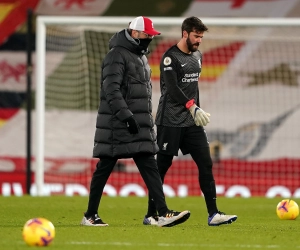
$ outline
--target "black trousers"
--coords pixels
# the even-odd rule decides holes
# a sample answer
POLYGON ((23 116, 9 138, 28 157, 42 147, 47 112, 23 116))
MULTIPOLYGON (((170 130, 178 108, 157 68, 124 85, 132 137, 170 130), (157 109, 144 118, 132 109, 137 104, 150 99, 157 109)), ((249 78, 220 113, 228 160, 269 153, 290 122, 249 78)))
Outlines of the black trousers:
MULTIPOLYGON (((173 127, 157 126, 157 139, 160 150, 157 155, 157 162, 161 178, 163 183, 168 170, 172 164, 173 156, 178 154, 180 148, 183 154, 190 154, 198 167, 199 173, 198 179, 200 188, 204 195, 205 200, 208 213, 212 214, 218 211, 216 200, 216 188, 212 169, 213 165, 210 153, 208 140, 204 128, 196 125, 191 127, 173 127)), ((149 196, 147 216, 155 214, 155 206, 151 199, 151 193, 149 196)))
MULTIPOLYGON (((149 194, 152 198, 157 211, 158 211, 159 215, 162 215, 168 211, 163 190, 161 178, 159 174, 156 160, 154 155, 148 154, 137 154, 133 158, 142 177, 148 189, 149 194)), ((98 213, 98 210, 105 185, 118 159, 119 158, 101 158, 97 164, 96 169, 93 174, 90 186, 90 190, 88 206, 86 216, 98 213)))

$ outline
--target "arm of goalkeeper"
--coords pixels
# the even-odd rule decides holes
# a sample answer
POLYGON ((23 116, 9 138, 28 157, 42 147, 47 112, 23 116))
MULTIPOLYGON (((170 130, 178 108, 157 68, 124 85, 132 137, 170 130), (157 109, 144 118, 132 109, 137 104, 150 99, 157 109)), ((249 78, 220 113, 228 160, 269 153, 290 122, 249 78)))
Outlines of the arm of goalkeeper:
POLYGON ((193 104, 189 109, 190 112, 194 120, 196 125, 199 126, 206 126, 210 121, 210 114, 206 112, 200 108, 195 104, 193 104))

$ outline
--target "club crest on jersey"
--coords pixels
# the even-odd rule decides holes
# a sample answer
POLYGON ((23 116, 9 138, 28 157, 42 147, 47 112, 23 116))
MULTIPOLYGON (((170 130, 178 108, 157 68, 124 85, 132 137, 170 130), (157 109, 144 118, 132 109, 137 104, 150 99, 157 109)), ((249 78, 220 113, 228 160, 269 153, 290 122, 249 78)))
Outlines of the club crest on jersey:
POLYGON ((171 64, 171 58, 169 57, 165 57, 163 63, 166 67, 167 66, 171 64))

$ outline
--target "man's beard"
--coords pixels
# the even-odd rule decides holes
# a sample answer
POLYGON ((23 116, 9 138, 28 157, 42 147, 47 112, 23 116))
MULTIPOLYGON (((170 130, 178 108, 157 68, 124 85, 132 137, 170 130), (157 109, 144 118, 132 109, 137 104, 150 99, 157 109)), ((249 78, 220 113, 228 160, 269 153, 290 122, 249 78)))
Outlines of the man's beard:
POLYGON ((198 43, 196 43, 192 44, 189 37, 188 37, 186 41, 187 46, 189 51, 193 52, 197 51, 200 44, 198 43))

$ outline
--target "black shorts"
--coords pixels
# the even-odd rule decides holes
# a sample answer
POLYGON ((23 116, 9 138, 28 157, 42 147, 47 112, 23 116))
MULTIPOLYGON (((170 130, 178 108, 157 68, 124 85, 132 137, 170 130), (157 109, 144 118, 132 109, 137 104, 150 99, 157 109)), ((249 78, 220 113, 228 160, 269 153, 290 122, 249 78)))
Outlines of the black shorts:
POLYGON ((196 149, 200 147, 209 147, 209 143, 207 137, 206 132, 202 126, 195 126, 189 127, 175 127, 157 126, 157 141, 159 148, 159 153, 178 156, 179 148, 184 155, 190 153, 191 150, 196 149))

